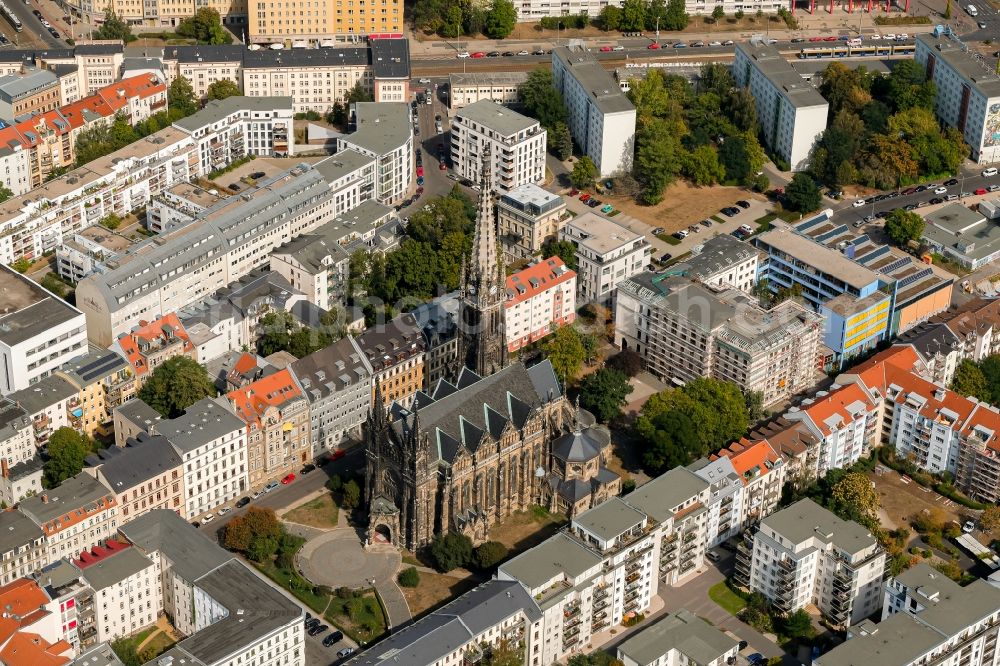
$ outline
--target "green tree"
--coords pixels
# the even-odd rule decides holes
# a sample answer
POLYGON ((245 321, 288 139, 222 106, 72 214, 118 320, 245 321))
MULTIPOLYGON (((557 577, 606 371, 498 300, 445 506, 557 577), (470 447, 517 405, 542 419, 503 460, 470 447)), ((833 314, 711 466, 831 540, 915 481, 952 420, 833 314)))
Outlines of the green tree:
POLYGON ((747 88, 733 87, 725 93, 723 98, 724 102, 723 106, 726 116, 735 126, 739 131, 751 134, 756 138, 758 127, 758 120, 755 99, 747 88))
POLYGON ((165 361, 155 368, 138 393, 138 397, 165 417, 175 418, 183 413, 185 409, 203 398, 216 396, 216 390, 205 368, 189 357, 185 356, 176 356, 165 361))
POLYGON ((647 6, 643 0, 624 0, 621 11, 620 28, 622 31, 629 32, 642 31, 645 27, 647 6))
POLYGON ((749 390, 744 395, 745 403, 748 415, 748 419, 751 424, 756 423, 766 418, 768 413, 764 408, 764 392, 757 390, 749 390))
POLYGON ((990 393, 984 373, 974 362, 968 359, 963 359, 956 368, 950 388, 957 393, 969 397, 974 397, 983 401, 990 401, 990 393))
POLYGON ((794 639, 810 639, 814 636, 815 632, 810 615, 803 609, 799 609, 788 616, 783 622, 783 633, 794 639))
POLYGON ((472 542, 467 535, 449 532, 443 535, 437 535, 432 542, 430 548, 430 554, 438 571, 445 573, 459 567, 463 567, 471 562, 473 550, 472 542))
POLYGON ((415 567, 411 566, 404 569, 398 574, 397 579, 399 585, 403 587, 414 588, 418 586, 420 582, 420 577, 419 573, 415 567))
POLYGON ((120 216, 113 212, 112 211, 99 220, 99 224, 112 231, 117 229, 121 224, 123 220, 120 216))
POLYGON ((373 102, 374 100, 372 95, 359 81, 349 90, 346 96, 346 102, 349 104, 360 102, 373 102))
POLYGON ((786 188, 785 194, 788 209, 805 213, 818 209, 821 202, 820 190, 815 181, 809 174, 801 172, 795 174, 786 188))
POLYGON ((890 212, 885 219, 885 232, 895 245, 904 246, 910 241, 919 241, 923 233, 925 224, 922 218, 917 214, 898 207, 890 212))
POLYGON ((884 80, 879 83, 884 86, 885 97, 892 110, 897 111, 917 107, 928 109, 932 109, 936 95, 936 87, 933 80, 927 80, 925 68, 915 60, 906 60, 898 63, 902 67, 893 67, 891 74, 884 80))
POLYGON ((682 157, 684 174, 696 185, 701 186, 712 185, 726 178, 726 170, 719 161, 719 156, 715 148, 710 145, 700 145, 682 157))
POLYGON ((474 557, 476 565, 482 570, 489 570, 496 566, 508 556, 508 548, 503 544, 496 541, 487 541, 476 547, 474 557))
POLYGON ((489 10, 486 14, 484 24, 485 34, 492 39, 503 39, 510 35, 513 31, 517 21, 517 11, 513 3, 509 0, 493 0, 489 10))
POLYGON ((910 180, 917 176, 920 167, 913 157, 911 147, 901 136, 875 135, 868 137, 858 159, 857 169, 861 181, 870 186, 882 189, 889 189, 897 186, 905 179, 910 180))
POLYGON ((592 187, 599 174, 596 166, 589 156, 582 156, 576 163, 570 175, 570 180, 574 187, 582 189, 592 187))
POLYGON ((520 643, 503 638, 498 643, 489 647, 484 658, 481 662, 482 666, 524 666, 524 651, 523 647, 520 643))
POLYGON ((538 120, 541 125, 547 128, 554 127, 557 122, 566 122, 566 112, 561 95, 554 85, 551 69, 537 68, 528 73, 527 79, 520 86, 519 93, 526 114, 538 120))
POLYGON ((170 84, 167 95, 169 108, 182 114, 182 117, 187 117, 197 111, 198 107, 192 86, 188 80, 182 75, 178 75, 170 84))
POLYGON ((646 123, 636 134, 635 175, 644 186, 641 195, 641 202, 651 205, 659 203, 662 199, 665 188, 674 180, 681 169, 683 151, 678 137, 671 127, 671 123, 663 119, 655 118, 646 123))
POLYGON ((207 91, 207 100, 221 100, 229 97, 238 96, 242 94, 237 84, 233 81, 229 79, 221 79, 209 84, 207 91))
POLYGON ((546 259, 557 255, 570 270, 576 270, 577 266, 576 246, 571 241, 565 240, 557 240, 554 236, 545 242, 542 247, 542 257, 546 259))
POLYGON ((716 5, 713 10, 711 15, 714 22, 718 23, 725 17, 725 13, 723 5, 716 5))
POLYGON ((361 498, 361 492, 358 484, 353 478, 343 485, 342 496, 342 502, 345 509, 352 511, 359 506, 361 498))
POLYGON ((194 15, 181 20, 176 29, 178 35, 194 39, 203 44, 216 45, 233 43, 232 35, 223 27, 219 12, 212 8, 204 7, 197 10, 194 15))
POLYGON ((866 474, 859 472, 848 472, 836 484, 832 486, 830 500, 831 510, 841 516, 845 516, 858 522, 869 523, 877 520, 877 515, 880 505, 879 496, 866 474))
POLYGON ((685 12, 685 0, 670 0, 667 4, 665 16, 663 21, 661 21, 661 26, 668 30, 679 31, 684 29, 688 25, 690 16, 685 12))
POLYGON ((996 534, 1000 534, 1000 506, 994 505, 989 505, 980 515, 978 521, 979 529, 990 536, 992 538, 996 538, 996 534))
POLYGON ((681 410, 671 409, 652 418, 646 419, 638 429, 645 443, 645 449, 642 455, 643 466, 649 473, 657 475, 672 468, 689 464, 705 453, 698 444, 697 429, 690 417, 681 410))
POLYGON ((586 357, 586 351, 583 346, 580 333, 572 326, 562 326, 544 343, 543 350, 545 355, 551 363, 558 378, 562 380, 564 384, 568 384, 575 379, 586 357))
POLYGON ((105 13, 104 22, 93 34, 94 39, 105 40, 121 40, 127 44, 135 39, 130 26, 124 19, 118 16, 110 6, 105 13))
POLYGON ((22 274, 27 272, 31 268, 32 262, 27 258, 22 256, 14 261, 11 266, 15 271, 22 274))
POLYGON ((614 5, 606 5, 600 12, 598 20, 603 30, 608 31, 617 31, 621 28, 622 12, 620 8, 614 5))
POLYGON ((3 184, 0 184, 0 203, 5 202, 13 196, 13 192, 3 184))
MULTIPOLYGON (((571 133, 567 124, 561 121, 555 123, 549 132, 551 143, 551 147, 553 154, 561 160, 567 160, 572 156, 573 150, 573 145, 571 133)), ((613 8, 612 4, 605 8, 613 8)))
POLYGON ((580 385, 580 401, 582 406, 593 414, 600 422, 608 423, 621 415, 629 394, 633 392, 633 387, 629 382, 628 376, 619 370, 605 367, 584 377, 580 385))
POLYGON ((69 427, 61 427, 52 434, 46 447, 46 459, 43 470, 44 484, 48 489, 57 486, 65 480, 80 473, 83 468, 86 456, 92 452, 94 447, 93 442, 85 435, 69 427))
POLYGON ((633 377, 643 370, 644 364, 641 355, 630 349, 625 349, 606 360, 606 367, 617 370, 623 373, 628 377, 633 377))

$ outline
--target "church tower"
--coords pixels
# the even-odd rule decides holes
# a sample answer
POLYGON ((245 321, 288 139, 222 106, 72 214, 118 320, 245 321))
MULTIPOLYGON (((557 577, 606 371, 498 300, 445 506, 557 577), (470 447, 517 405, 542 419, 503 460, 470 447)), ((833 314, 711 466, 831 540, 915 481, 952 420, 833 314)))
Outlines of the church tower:
POLYGON ((496 195, 493 184, 491 151, 488 145, 483 147, 479 201, 471 257, 467 265, 463 265, 461 285, 458 372, 463 364, 481 376, 488 376, 507 365, 504 302, 506 298, 506 275, 498 245, 498 226, 496 216, 496 195))

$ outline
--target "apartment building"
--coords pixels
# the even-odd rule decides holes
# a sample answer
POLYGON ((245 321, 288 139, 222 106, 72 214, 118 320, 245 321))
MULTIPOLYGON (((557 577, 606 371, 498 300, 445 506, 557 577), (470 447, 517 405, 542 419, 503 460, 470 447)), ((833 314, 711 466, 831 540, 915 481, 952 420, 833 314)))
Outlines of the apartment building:
POLYGON ((153 196, 147 206, 146 228, 155 233, 163 233, 175 230, 193 222, 205 214, 209 210, 220 204, 227 196, 215 190, 205 190, 190 182, 179 182, 159 194, 153 196))
POLYGON ((745 292, 750 292, 758 281, 764 258, 764 254, 752 246, 727 234, 718 234, 693 249, 691 256, 684 261, 673 264, 667 269, 668 274, 681 275, 711 286, 735 288, 745 292))
POLYGON ((247 467, 250 486, 256 488, 268 481, 298 470, 311 459, 312 445, 309 403, 287 368, 253 382, 242 388, 228 393, 227 398, 236 414, 246 425, 247 439, 247 467))
POLYGON ((686 609, 681 609, 662 618, 631 636, 617 647, 617 658, 626 666, 664 666, 681 663, 693 663, 705 666, 721 666, 735 662, 739 649, 739 641, 728 635, 686 609))
POLYGON ((407 408, 412 404, 415 393, 423 388, 425 367, 426 342, 421 327, 412 313, 405 313, 382 325, 377 325, 362 332, 357 339, 357 344, 364 354, 372 370, 373 392, 375 386, 379 386, 386 408, 395 402, 407 408))
MULTIPOLYGON (((571 0, 557 4, 542 0, 527 0, 516 5, 519 22, 536 21, 541 17, 582 16, 598 17, 605 6, 623 7, 624 0, 613 0, 609 2, 602 0, 571 0)), ((747 9, 747 5, 731 0, 724 0, 716 5, 700 0, 685 0, 684 13, 691 15, 710 15, 716 6, 722 6, 728 16, 738 11, 747 9)), ((781 9, 789 10, 793 4, 788 0, 769 0, 754 6, 769 14, 775 14, 781 9)))
POLYGON ((636 275, 620 283, 615 306, 616 345, 635 351, 643 358, 648 370, 664 380, 686 381, 698 377, 713 377, 734 382, 744 391, 762 391, 766 405, 812 386, 822 324, 821 318, 793 301, 785 301, 766 311, 755 299, 736 289, 715 287, 665 273, 646 273, 636 275))
POLYGON ((0 75, 19 75, 28 68, 51 71, 59 77, 63 96, 62 104, 68 104, 82 97, 90 95, 102 87, 114 83, 119 77, 124 57, 124 46, 121 40, 95 40, 79 39, 73 47, 58 49, 6 49, 0 60, 0 75))
POLYGON ((81 571, 81 578, 93 591, 93 605, 96 624, 96 642, 108 642, 130 636, 155 622, 162 606, 162 597, 160 577, 154 562, 129 544, 110 539, 104 547, 97 546, 83 552, 71 562, 81 571))
POLYGON ((126 360, 113 351, 90 345, 88 353, 73 359, 59 368, 56 373, 78 389, 77 404, 68 404, 73 427, 89 435, 106 437, 113 432, 113 409, 132 399, 137 389, 135 373, 126 360))
POLYGON ((96 272, 105 272, 129 249, 135 244, 135 240, 113 232, 98 224, 89 226, 67 236, 56 250, 56 267, 59 277, 72 283, 78 282, 89 274, 96 272))
POLYGON ((0 661, 11 666, 20 666, 26 664, 66 664, 73 653, 73 646, 63 639, 53 605, 43 589, 29 578, 22 578, 0 587, 0 606, 5 610, 2 617, 4 629, 0 636, 0 661))
POLYGON ((382 38, 401 38, 404 27, 404 15, 402 0, 380 0, 379 4, 374 3, 357 6, 342 0, 333 3, 304 8, 293 2, 268 3, 263 0, 246 0, 249 18, 248 35, 250 43, 275 43, 284 44, 290 40, 294 49, 309 46, 331 46, 335 41, 356 42, 367 37, 372 41, 378 41, 382 38))
POLYGON ((24 117, 43 113, 53 110, 61 104, 59 79, 54 73, 48 70, 31 69, 17 75, 9 74, 0 76, 0 118, 8 124, 24 117))
POLYGON ((636 113, 635 108, 611 76, 596 59, 594 55, 579 47, 557 47, 552 52, 553 84, 562 95, 568 116, 567 122, 574 140, 594 162, 601 177, 630 171, 633 159, 636 113))
POLYGON ((457 290, 438 297, 413 309, 412 313, 421 329, 424 338, 425 352, 423 367, 423 391, 432 394, 434 389, 440 379, 452 380, 457 366, 459 337, 458 321, 460 304, 459 300, 460 292, 457 290))
POLYGON ((455 114, 451 123, 451 156, 456 175, 480 183, 483 155, 489 150, 495 186, 499 192, 506 192, 525 184, 536 184, 544 181, 547 133, 536 120, 522 115, 490 100, 481 100, 464 107, 455 114))
POLYGON ((248 469, 248 441, 245 422, 216 401, 206 398, 188 407, 182 415, 172 419, 157 420, 150 424, 150 432, 166 439, 182 459, 183 469, 181 486, 184 492, 183 509, 177 513, 183 517, 194 518, 238 497, 250 488, 248 469))
POLYGON ((361 427, 371 407, 372 397, 372 369, 355 339, 349 335, 329 346, 292 363, 289 369, 309 403, 309 411, 311 423, 311 457, 316 460, 325 452, 339 449, 350 439, 361 440, 361 427))
POLYGON ((0 530, 5 535, 0 552, 0 586, 6 585, 17 579, 28 576, 40 569, 48 561, 44 533, 36 524, 19 511, 13 510, 0 511, 0 530))
POLYGON ((810 82, 806 81, 773 46, 752 42, 737 44, 732 70, 737 84, 748 89, 755 100, 766 145, 795 171, 807 169, 811 149, 827 126, 829 104, 810 82))
POLYGON ((733 462, 729 457, 713 455, 711 459, 702 458, 687 466, 687 469, 709 484, 709 496, 707 501, 708 515, 706 523, 706 547, 713 547, 737 535, 743 528, 743 498, 745 481, 735 468, 733 462))
POLYGON ((186 518, 185 494, 183 485, 184 469, 182 457, 168 439, 162 436, 140 433, 136 437, 127 439, 123 447, 110 447, 88 457, 85 470, 114 492, 122 521, 130 520, 156 509, 169 509, 186 518))
POLYGON ((109 273, 91 275, 80 282, 77 288, 77 301, 87 316, 88 335, 96 344, 107 345, 143 320, 150 321, 160 313, 177 311, 215 293, 267 263, 269 253, 284 242, 316 228, 332 209, 333 195, 320 172, 306 165, 299 165, 275 178, 268 180, 213 209, 196 224, 192 224, 147 242, 148 251, 136 253, 109 273))
POLYGON ((747 532, 737 550, 735 575, 738 582, 754 592, 761 592, 779 611, 791 613, 809 604, 815 605, 834 625, 851 626, 877 611, 882 605, 882 580, 885 570, 886 554, 870 531, 856 523, 842 520, 809 499, 805 499, 764 518, 755 533, 747 532))
MULTIPOLYGON (((37 454, 33 436, 31 415, 14 401, 8 398, 2 398, 0 402, 0 460, 5 470, 30 460, 37 454)), ((7 502, 9 507, 14 502, 7 502)))
POLYGON ((506 299, 504 307, 506 344, 510 353, 547 336, 559 328, 572 323, 576 317, 576 273, 568 269, 559 257, 550 257, 508 276, 506 284, 506 299))
POLYGON ((642 236, 592 212, 588 212, 566 221, 559 233, 560 240, 571 241, 576 247, 578 301, 582 303, 596 303, 609 307, 620 284, 643 271, 649 263, 650 246, 642 236))
POLYGON ((882 621, 878 623, 866 622, 852 629, 849 640, 813 660, 817 666, 846 666, 870 662, 874 653, 878 655, 879 663, 889 666, 913 666, 930 663, 952 664, 966 663, 984 666, 996 663, 996 646, 1000 624, 1000 591, 985 580, 978 579, 964 588, 927 565, 922 563, 887 581, 882 621))
POLYGON ((102 543, 115 534, 120 520, 119 507, 113 491, 89 474, 82 472, 60 483, 58 487, 22 500, 17 509, 40 527, 45 534, 45 541, 47 548, 46 561, 51 562, 64 557, 72 556, 83 550, 102 543))
POLYGON ((217 10, 224 24, 246 25, 247 21, 247 3, 243 0, 209 0, 202 5, 190 0, 152 0, 148 3, 141 4, 127 0, 114 0, 106 5, 102 5, 94 0, 72 0, 67 4, 86 15, 88 23, 99 23, 103 20, 104 12, 109 8, 114 10, 117 15, 133 25, 152 27, 176 27, 183 19, 192 17, 200 7, 207 7, 217 10))
POLYGON ((155 611, 161 611, 171 618, 176 629, 185 637, 159 657, 159 662, 178 664, 203 664, 207 666, 230 666, 234 664, 253 664, 257 666, 305 666, 304 615, 300 606, 191 526, 174 512, 157 510, 122 525, 119 533, 121 538, 155 564, 153 586, 161 591, 161 605, 155 611))
POLYGON ((569 215, 562 196, 549 192, 532 183, 526 183, 498 196, 496 209, 499 239, 507 261, 513 261, 538 255, 547 240, 556 238, 569 215))
POLYGON ((504 106, 514 106, 520 102, 520 87, 527 79, 527 72, 478 72, 460 73, 452 72, 449 76, 447 103, 450 111, 456 111, 481 100, 489 100, 504 106))
POLYGON ((169 313, 152 321, 141 320, 130 332, 120 334, 111 348, 121 355, 128 363, 135 375, 137 389, 141 387, 159 365, 172 358, 179 356, 194 358, 194 347, 186 331, 175 313, 169 313))
POLYGON ((971 148, 971 158, 980 163, 992 163, 1000 160, 1000 75, 985 62, 980 62, 946 29, 916 36, 915 60, 925 68, 927 76, 936 85, 935 112, 941 122, 960 131, 965 141, 971 148))
POLYGON ((93 590, 82 578, 81 570, 73 565, 70 558, 63 558, 51 563, 44 563, 30 577, 45 593, 50 602, 53 619, 57 619, 62 630, 61 638, 72 646, 77 655, 89 651, 91 646, 95 645, 97 632, 93 590))
POLYGON ((777 506, 780 499, 785 479, 785 467, 783 457, 765 440, 753 442, 743 438, 710 456, 709 461, 716 461, 723 458, 728 459, 744 487, 740 497, 742 504, 738 507, 741 529, 753 524, 771 514, 777 506))
POLYGON ((356 129, 353 133, 337 138, 338 151, 352 150, 375 159, 375 189, 374 198, 383 204, 392 205, 402 199, 408 192, 414 178, 413 132, 409 104, 402 102, 395 103, 359 102, 351 105, 352 122, 356 129))
POLYGON ((53 432, 62 427, 70 427, 79 424, 71 412, 79 408, 78 403, 79 389, 71 382, 59 374, 54 374, 40 380, 29 387, 12 393, 8 396, 10 400, 23 409, 31 419, 34 445, 39 449, 44 446, 53 432))
POLYGON ((196 145, 199 158, 199 173, 206 174, 225 167, 237 160, 249 155, 271 157, 289 157, 295 154, 292 102, 291 97, 230 97, 225 99, 212 101, 199 111, 174 123, 174 127, 190 135, 196 145))
POLYGON ((86 352, 86 322, 82 312, 7 265, 0 267, 0 293, 5 294, 0 308, 0 394, 5 395, 27 388, 49 375, 65 362, 86 352))

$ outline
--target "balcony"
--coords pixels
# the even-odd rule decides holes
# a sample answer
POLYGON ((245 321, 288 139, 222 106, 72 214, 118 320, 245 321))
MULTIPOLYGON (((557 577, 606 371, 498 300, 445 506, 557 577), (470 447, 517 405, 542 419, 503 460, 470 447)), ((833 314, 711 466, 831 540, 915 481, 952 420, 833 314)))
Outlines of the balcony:
POLYGON ((636 572, 626 577, 625 581, 627 585, 628 584, 632 583, 638 580, 641 576, 641 572, 636 572))
POLYGON ((642 567, 642 562, 636 562, 626 566, 625 571, 626 569, 626 574, 630 574, 640 570, 642 567))
POLYGON ((581 611, 581 607, 579 603, 577 603, 571 606, 566 606, 564 609, 564 618, 568 620, 579 616, 581 611))
POLYGON ((698 537, 695 533, 689 532, 684 536, 683 541, 686 545, 687 544, 693 541, 698 537))
POLYGON ((593 598, 595 603, 601 600, 605 599, 610 595, 611 587, 608 585, 603 585, 596 588, 593 598))
POLYGON ((682 574, 695 567, 694 560, 682 564, 680 568, 680 573, 682 574))
POLYGON ((653 544, 650 544, 628 555, 626 560, 627 564, 631 564, 636 560, 652 550, 653 548, 653 544))

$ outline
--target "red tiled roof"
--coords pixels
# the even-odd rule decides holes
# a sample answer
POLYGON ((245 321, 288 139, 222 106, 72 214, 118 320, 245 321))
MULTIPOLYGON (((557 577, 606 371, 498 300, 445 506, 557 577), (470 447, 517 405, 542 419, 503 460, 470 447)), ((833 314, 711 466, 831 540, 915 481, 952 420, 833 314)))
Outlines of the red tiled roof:
POLYGON ((64 640, 51 644, 36 633, 18 632, 0 651, 0 662, 8 666, 61 666, 69 663, 73 647, 64 640))
POLYGON ((227 396, 236 411, 237 415, 249 425, 254 424, 260 427, 260 418, 271 405, 277 407, 292 399, 301 397, 301 393, 287 368, 231 392, 227 396))
POLYGON ((557 285, 571 280, 576 277, 576 273, 566 268, 564 263, 557 255, 508 276, 506 282, 506 308, 524 301, 557 285))
POLYGON ((193 354, 194 348, 186 331, 175 313, 170 313, 150 323, 142 321, 137 329, 129 333, 121 335, 118 340, 120 348, 137 375, 143 375, 149 371, 144 353, 140 350, 139 339, 147 342, 156 341, 166 342, 167 334, 164 329, 169 326, 174 336, 182 340, 183 354, 193 354))
POLYGON ((858 402, 862 402, 867 412, 878 406, 871 401, 865 390, 855 382, 829 392, 827 396, 814 397, 811 405, 801 407, 806 414, 824 436, 829 435, 832 429, 828 422, 838 415, 842 424, 853 422, 854 417, 847 407, 858 402))
POLYGON ((780 455, 772 448, 767 440, 763 439, 753 443, 744 437, 738 442, 732 443, 729 447, 721 449, 718 453, 710 456, 710 460, 714 461, 722 457, 730 458, 734 468, 746 485, 751 479, 768 473, 775 463, 780 460, 780 455), (765 463, 771 463, 770 467, 765 463), (756 470, 756 474, 752 473, 756 470))
POLYGON ((44 607, 50 600, 43 590, 32 579, 20 578, 0 588, 0 609, 4 610, 0 618, 0 646, 23 627, 27 627, 48 614, 44 607))
POLYGON ((97 563, 107 558, 112 555, 128 548, 130 544, 118 541, 111 540, 104 546, 95 546, 89 551, 82 551, 78 559, 74 559, 73 562, 79 568, 84 569, 97 563))
POLYGON ((912 370, 919 362, 919 356, 913 347, 908 345, 897 345, 879 353, 851 369, 845 373, 858 376, 868 388, 877 387, 884 396, 885 378, 886 367, 900 368, 907 371, 912 370))

